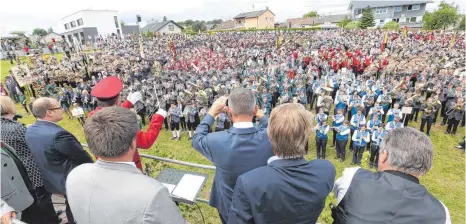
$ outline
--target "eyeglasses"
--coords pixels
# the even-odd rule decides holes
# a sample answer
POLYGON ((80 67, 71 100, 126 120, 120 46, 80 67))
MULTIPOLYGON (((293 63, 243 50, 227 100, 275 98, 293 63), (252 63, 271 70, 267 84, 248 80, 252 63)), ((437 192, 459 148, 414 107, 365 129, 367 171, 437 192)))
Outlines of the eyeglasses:
POLYGON ((61 107, 57 107, 55 108, 51 108, 47 110, 53 110, 51 111, 55 110, 62 109, 61 107))

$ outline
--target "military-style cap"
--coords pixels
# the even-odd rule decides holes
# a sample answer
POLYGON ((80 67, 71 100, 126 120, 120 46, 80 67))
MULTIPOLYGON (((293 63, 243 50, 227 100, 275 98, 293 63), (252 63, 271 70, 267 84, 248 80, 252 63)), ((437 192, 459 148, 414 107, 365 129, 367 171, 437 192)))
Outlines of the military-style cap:
POLYGON ((100 100, 108 100, 113 98, 119 95, 123 88, 123 84, 121 80, 114 76, 109 76, 103 79, 95 85, 90 94, 100 100))

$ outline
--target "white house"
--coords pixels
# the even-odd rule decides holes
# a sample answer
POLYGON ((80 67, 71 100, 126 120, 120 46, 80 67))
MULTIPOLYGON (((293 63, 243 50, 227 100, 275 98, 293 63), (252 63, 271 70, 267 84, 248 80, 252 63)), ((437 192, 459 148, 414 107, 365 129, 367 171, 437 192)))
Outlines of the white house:
POLYGON ((173 21, 171 20, 161 22, 153 23, 147 25, 142 28, 141 27, 141 32, 148 32, 146 31, 162 33, 166 34, 175 33, 180 33, 185 29, 173 21))
POLYGON ((57 25, 52 29, 58 33, 68 42, 73 42, 74 38, 80 41, 84 44, 84 42, 93 41, 93 37, 97 35, 107 36, 108 35, 117 35, 123 38, 122 30, 118 16, 118 12, 111 10, 82 10, 67 16, 63 17, 57 25))

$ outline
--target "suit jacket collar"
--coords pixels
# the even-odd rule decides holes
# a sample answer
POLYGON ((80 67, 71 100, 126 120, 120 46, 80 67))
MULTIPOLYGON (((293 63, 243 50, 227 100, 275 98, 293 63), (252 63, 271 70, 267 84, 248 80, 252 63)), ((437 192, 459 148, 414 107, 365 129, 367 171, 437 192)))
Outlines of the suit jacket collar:
POLYGON ((268 166, 273 167, 283 167, 298 166, 303 165, 308 163, 310 162, 303 158, 298 158, 300 159, 281 159, 275 160, 269 163, 268 166))
POLYGON ((95 163, 96 166, 102 168, 106 169, 117 170, 131 173, 138 174, 142 174, 140 170, 133 166, 128 164, 122 163, 118 163, 108 162, 100 160, 97 160, 95 163))
POLYGON ((59 125, 53 122, 48 121, 44 120, 37 119, 35 124, 40 125, 45 125, 56 126, 60 127, 59 125))
POLYGON ((240 134, 238 135, 245 134, 251 134, 259 131, 259 129, 255 127, 249 128, 239 128, 232 127, 226 131, 233 134, 240 134))

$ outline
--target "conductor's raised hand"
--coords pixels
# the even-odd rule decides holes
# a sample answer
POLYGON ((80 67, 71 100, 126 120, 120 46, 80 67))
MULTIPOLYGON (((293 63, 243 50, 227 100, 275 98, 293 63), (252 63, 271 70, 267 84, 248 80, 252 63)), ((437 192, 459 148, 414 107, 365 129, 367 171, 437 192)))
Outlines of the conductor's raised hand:
POLYGON ((132 92, 134 93, 130 93, 127 98, 127 100, 131 102, 134 106, 135 104, 135 103, 142 100, 142 94, 139 92, 132 92))
POLYGON ((258 120, 262 119, 262 118, 264 115, 264 111, 258 108, 257 107, 256 105, 256 111, 255 115, 258 120))
POLYGON ((213 104, 209 110, 208 114, 209 114, 213 117, 215 117, 223 111, 226 106, 226 103, 228 99, 229 98, 225 96, 221 96, 223 97, 218 98, 213 104))

